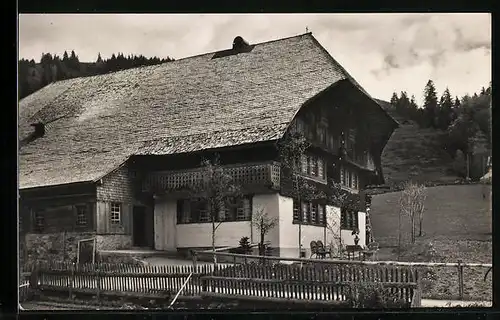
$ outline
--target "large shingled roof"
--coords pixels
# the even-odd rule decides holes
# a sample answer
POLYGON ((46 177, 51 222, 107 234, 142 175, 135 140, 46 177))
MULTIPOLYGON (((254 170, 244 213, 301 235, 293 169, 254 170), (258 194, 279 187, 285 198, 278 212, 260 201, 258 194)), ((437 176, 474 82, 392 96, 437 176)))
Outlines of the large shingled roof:
POLYGON ((152 155, 181 153, 277 139, 283 135, 288 125, 305 102, 338 81, 348 79, 364 91, 326 51, 311 34, 307 33, 299 36, 257 44, 251 52, 211 59, 214 53, 210 53, 156 65, 101 75, 55 82, 19 101, 19 137, 26 137, 33 130, 30 124, 39 121, 46 123, 63 116, 47 125, 45 136, 21 147, 19 157, 20 189, 98 180, 135 154, 152 155))

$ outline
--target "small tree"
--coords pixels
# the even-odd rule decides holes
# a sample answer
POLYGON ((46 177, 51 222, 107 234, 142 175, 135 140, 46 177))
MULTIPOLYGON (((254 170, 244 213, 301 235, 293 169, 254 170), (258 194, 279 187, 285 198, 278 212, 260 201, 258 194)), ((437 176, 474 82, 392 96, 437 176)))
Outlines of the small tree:
MULTIPOLYGON (((341 235, 341 212, 339 212, 339 215, 330 214, 326 214, 326 228, 329 233, 331 237, 329 244, 331 248, 337 248, 339 254, 343 253, 342 252, 342 248, 344 245, 343 239, 341 235)), ((331 181, 331 187, 328 194, 331 202, 335 203, 339 208, 343 208, 347 204, 348 198, 348 194, 342 191, 340 184, 331 181)))
POLYGON ((408 217, 410 222, 411 232, 411 244, 415 243, 416 237, 416 233, 415 220, 418 216, 419 222, 419 236, 422 236, 422 229, 424 208, 424 204, 426 196, 426 190, 425 186, 413 183, 409 181, 404 184, 404 188, 401 194, 399 204, 400 202, 399 231, 398 237, 399 241, 399 247, 401 247, 401 216, 404 215, 408 217))
MULTIPOLYGON (((303 134, 299 132, 287 132, 282 139, 277 142, 277 146, 279 153, 281 165, 293 179, 293 188, 294 196, 300 204, 301 198, 300 178, 299 175, 301 168, 301 159, 307 149, 310 145, 309 143, 303 134)), ((300 257, 302 246, 302 218, 300 216, 298 226, 298 237, 299 241, 298 250, 298 256, 300 257)))
POLYGON ((240 194, 240 188, 233 181, 232 177, 224 172, 224 171, 220 164, 218 156, 217 155, 213 161, 207 160, 203 160, 202 179, 193 189, 193 197, 197 197, 206 201, 208 214, 212 225, 212 232, 211 236, 212 240, 213 262, 216 264, 215 246, 216 232, 223 221, 221 217, 225 212, 225 208, 230 207, 235 205, 233 199, 237 198, 240 194))
POLYGON ((259 232, 260 236, 259 251, 259 255, 265 255, 265 236, 273 229, 278 225, 279 218, 275 216, 270 216, 267 211, 262 208, 258 208, 252 216, 252 226, 256 228, 259 232))

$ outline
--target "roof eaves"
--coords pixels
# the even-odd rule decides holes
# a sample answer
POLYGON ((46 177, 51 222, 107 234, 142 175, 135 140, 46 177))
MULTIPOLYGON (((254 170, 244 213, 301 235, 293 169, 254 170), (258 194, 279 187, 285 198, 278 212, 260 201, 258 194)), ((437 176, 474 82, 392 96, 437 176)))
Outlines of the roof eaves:
POLYGON ((341 68, 339 69, 343 72, 347 79, 371 100, 385 113, 388 118, 392 121, 396 128, 399 127, 399 123, 383 109, 381 105, 358 83, 346 70, 343 66, 334 59, 329 53, 319 42, 312 34, 313 33, 308 33, 313 41, 317 45, 336 67, 341 68))
POLYGON ((92 180, 90 181, 93 183, 95 183, 107 176, 119 169, 123 167, 127 162, 133 154, 129 156, 122 162, 117 166, 113 167, 104 174, 103 174, 92 180))

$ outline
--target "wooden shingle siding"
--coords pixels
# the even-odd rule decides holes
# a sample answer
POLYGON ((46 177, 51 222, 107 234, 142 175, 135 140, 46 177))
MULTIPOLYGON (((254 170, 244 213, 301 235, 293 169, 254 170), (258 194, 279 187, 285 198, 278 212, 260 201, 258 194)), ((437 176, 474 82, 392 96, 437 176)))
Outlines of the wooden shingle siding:
POLYGON ((102 179, 102 184, 97 186, 97 200, 100 201, 119 202, 123 202, 134 203, 134 186, 133 181, 129 172, 127 164, 112 172, 102 179))

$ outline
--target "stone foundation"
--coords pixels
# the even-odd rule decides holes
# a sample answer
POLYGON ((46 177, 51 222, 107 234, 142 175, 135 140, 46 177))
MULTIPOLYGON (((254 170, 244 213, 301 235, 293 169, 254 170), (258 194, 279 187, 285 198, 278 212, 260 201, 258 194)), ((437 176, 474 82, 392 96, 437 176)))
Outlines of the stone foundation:
POLYGON ((24 248, 25 252, 23 257, 20 257, 20 264, 21 268, 26 264, 32 264, 39 260, 52 261, 76 261, 78 242, 80 240, 93 238, 96 233, 88 232, 81 233, 75 232, 61 232, 57 233, 38 234, 32 233, 24 235, 24 248))
POLYGON ((97 250, 112 250, 129 249, 132 245, 132 235, 114 234, 108 235, 96 235, 97 243, 97 250))

